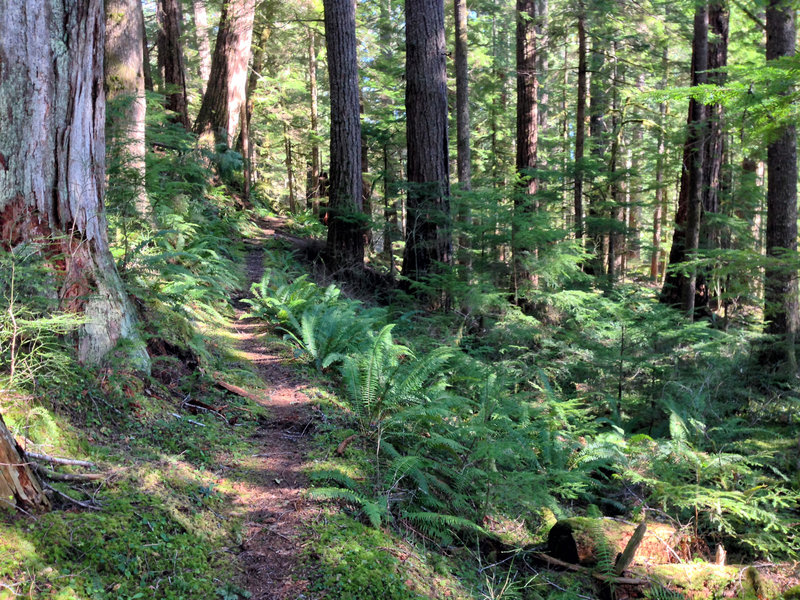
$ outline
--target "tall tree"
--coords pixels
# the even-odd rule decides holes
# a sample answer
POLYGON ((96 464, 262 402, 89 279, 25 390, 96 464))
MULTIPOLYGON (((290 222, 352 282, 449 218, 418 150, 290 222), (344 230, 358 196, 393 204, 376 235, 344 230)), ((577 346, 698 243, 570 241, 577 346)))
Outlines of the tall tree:
POLYGON ((512 244, 514 255, 514 291, 516 295, 526 280, 532 280, 529 270, 525 265, 525 257, 536 251, 528 239, 529 221, 535 208, 534 196, 538 190, 538 177, 530 171, 537 168, 539 131, 539 76, 536 69, 540 66, 537 31, 538 25, 537 0, 517 0, 516 5, 517 14, 516 37, 516 69, 517 93, 516 116, 516 169, 521 184, 514 197, 514 214, 512 228, 512 244))
POLYGON ((467 9, 466 0, 454 0, 455 32, 456 101, 457 145, 457 176, 462 189, 468 191, 471 187, 470 119, 469 106, 469 81, 467 37, 467 9))
MULTIPOLYGON (((0 0, 0 57, 0 110, 5 118, 0 133, 0 245, 8 252, 23 244, 34 244, 59 275, 42 282, 60 302, 62 308, 87 317, 78 335, 78 357, 85 362, 99 361, 124 337, 133 341, 132 360, 141 367, 148 366, 148 357, 136 334, 134 310, 126 295, 109 250, 104 209, 105 97, 103 89, 103 55, 105 19, 102 0, 53 0, 45 11, 37 0, 0 0)), ((4 424, 0 421, 0 497, 28 507, 47 507, 47 503, 4 424)))
MULTIPOLYGON (((765 302, 764 315, 767 322, 766 331, 784 338, 786 360, 791 368, 796 368, 794 345, 798 326, 798 294, 797 269, 780 263, 787 258, 794 261, 797 251, 797 134, 794 124, 784 124, 768 147, 767 169, 768 173, 766 244, 767 255, 776 259, 765 271, 765 302)), ((769 0, 766 14, 767 34, 766 59, 772 61, 788 56, 794 56, 796 47, 795 8, 788 0, 769 0)))
POLYGON ((583 161, 584 157, 585 141, 587 81, 587 49, 586 14, 583 2, 579 2, 579 11, 577 17, 578 49, 578 82, 576 113, 575 142, 575 150, 574 203, 574 223, 576 236, 580 241, 584 235, 584 213, 583 194, 584 168, 583 161))
POLYGON ((407 205, 407 222, 402 271, 405 277, 418 281, 432 272, 435 262, 449 263, 452 255, 450 224, 450 199, 448 144, 446 55, 443 0, 405 0, 406 26, 406 86, 407 144, 407 175, 409 182, 407 205))
POLYGON ((307 203, 310 203, 314 214, 319 214, 319 199, 321 195, 320 182, 321 166, 319 136, 319 120, 318 97, 317 69, 316 33, 313 28, 309 28, 309 45, 308 50, 309 66, 310 125, 311 145, 311 157, 307 190, 307 203))
POLYGON ((203 93, 210 75, 211 63, 211 55, 208 31, 208 20, 206 6, 206 0, 192 0, 193 16, 195 31, 195 35, 199 57, 199 62, 198 66, 201 83, 201 93, 203 93))
POLYGON ((327 243, 327 251, 334 267, 350 269, 363 265, 364 246, 362 209, 362 172, 360 106, 358 68, 356 48, 355 0, 323 0, 330 88, 331 114, 329 220, 327 243))
POLYGON ((143 49, 146 43, 142 38, 144 27, 141 0, 106 0, 105 87, 109 106, 112 110, 111 118, 107 119, 107 134, 109 149, 109 171, 123 177, 109 177, 109 195, 115 187, 125 197, 124 201, 131 202, 137 214, 147 223, 152 217, 145 187, 145 129, 146 105, 143 49))
POLYGON ((213 56, 208 84, 194 128, 198 134, 214 133, 216 143, 225 143, 229 147, 233 147, 242 112, 242 106, 246 100, 247 68, 250 56, 256 0, 230 0, 223 3, 215 49, 213 56))
POLYGON ((158 59, 158 65, 163 84, 163 91, 166 96, 166 108, 177 113, 177 120, 189 129, 188 104, 186 86, 186 77, 181 38, 182 13, 180 0, 158 0, 157 9, 157 18, 159 27, 157 39, 158 59))

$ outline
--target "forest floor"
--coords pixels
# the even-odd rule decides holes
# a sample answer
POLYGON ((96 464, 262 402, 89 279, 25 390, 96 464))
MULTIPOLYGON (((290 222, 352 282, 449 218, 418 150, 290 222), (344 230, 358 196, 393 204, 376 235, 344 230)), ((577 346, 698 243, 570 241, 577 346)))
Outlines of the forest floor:
MULTIPOLYGON (((309 398, 304 392, 308 384, 286 358, 264 343, 259 333, 264 324, 252 318, 246 318, 245 292, 235 299, 236 320, 231 323, 229 332, 238 357, 251 364, 259 380, 251 392, 252 398, 268 410, 268 418, 262 422, 252 438, 254 453, 250 458, 238 463, 239 478, 235 488, 238 503, 245 514, 242 548, 239 558, 244 569, 242 587, 251 593, 253 600, 281 600, 300 597, 309 582, 300 561, 304 531, 316 511, 313 504, 307 497, 308 480, 304 474, 310 434, 313 430, 314 415, 309 398)), ((260 222, 261 235, 247 241, 246 274, 249 283, 259 282, 263 274, 263 243, 274 237, 281 224, 277 218, 260 222)))

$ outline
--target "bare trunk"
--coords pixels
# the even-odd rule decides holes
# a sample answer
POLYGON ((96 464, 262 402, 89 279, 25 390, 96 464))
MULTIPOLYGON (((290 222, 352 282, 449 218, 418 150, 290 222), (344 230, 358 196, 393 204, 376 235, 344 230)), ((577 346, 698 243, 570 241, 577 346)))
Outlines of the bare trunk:
POLYGON ((457 132, 457 174, 459 183, 462 190, 471 190, 470 124, 469 101, 469 78, 467 48, 467 9, 466 0, 454 0, 455 20, 455 55, 456 77, 456 110, 457 132))
POLYGON ((146 153, 145 132, 146 105, 143 48, 146 42, 141 37, 144 30, 143 12, 140 0, 106 0, 105 86, 110 112, 106 128, 109 150, 109 202, 113 198, 121 204, 124 212, 129 206, 144 224, 153 222, 153 218, 145 187, 145 157, 146 153))
POLYGON ((103 206, 105 175, 105 95, 103 89, 104 10, 102 0, 53 1, 45 11, 37 0, 0 0, 0 56, 4 57, 0 77, 0 111, 5 116, 0 135, 0 245, 9 251, 26 242, 42 245, 41 251, 61 277, 53 277, 49 283, 62 308, 87 317, 78 337, 78 357, 85 362, 98 362, 124 337, 132 341, 131 358, 134 365, 148 369, 148 358, 135 330, 135 313, 126 295, 108 247, 106 218, 103 206))
MULTIPOLYGON (((765 284, 765 308, 766 332, 782 337, 785 345, 784 359, 791 370, 797 370, 794 345, 798 326, 798 295, 797 268, 782 263, 786 258, 790 263, 797 254, 797 141, 796 129, 793 124, 785 124, 768 147, 768 176, 766 245, 767 255, 777 260, 766 269, 765 284)), ((770 0, 767 9, 767 48, 766 57, 768 61, 795 54, 796 38, 794 9, 781 0, 770 0)))
POLYGON ((406 243, 403 260, 403 275, 417 282, 433 271, 435 262, 449 263, 453 254, 450 233, 450 188, 449 181, 446 56, 443 0, 406 0, 406 94, 408 174, 409 188, 407 203, 406 243))
POLYGON ((166 97, 166 108, 178 114, 176 120, 184 125, 188 130, 189 124, 185 69, 181 44, 181 34, 182 16, 180 0, 158 0, 157 13, 159 28, 157 41, 158 53, 158 65, 163 78, 163 86, 162 91, 166 97))
POLYGON ((330 216, 327 241, 327 250, 335 268, 351 269, 362 266, 364 253, 362 201, 363 192, 358 64, 356 50, 355 4, 353 0, 324 0, 325 24, 331 99, 331 165, 329 211, 330 216))
POLYGON ((583 5, 581 2, 578 18, 578 39, 579 49, 578 80, 575 139, 575 167, 574 190, 574 222, 576 237, 580 240, 584 235, 583 181, 583 165, 585 142, 586 103, 587 87, 586 32, 585 14, 583 5))
POLYGON ((534 278, 525 264, 525 258, 536 254, 536 247, 530 243, 530 216, 537 209, 535 197, 539 184, 538 177, 530 171, 538 167, 539 109, 538 99, 539 91, 539 80, 537 69, 539 65, 537 27, 539 16, 536 9, 537 0, 517 0, 516 66, 517 76, 516 149, 516 170, 521 184, 514 197, 514 214, 512 224, 512 245, 514 257, 513 271, 514 275, 513 287, 515 298, 525 284, 535 284, 534 278))
POLYGON ((319 211, 319 199, 321 195, 320 182, 320 172, 321 168, 320 149, 318 140, 319 134, 317 67, 316 35, 313 29, 309 29, 309 81, 310 103, 310 124, 312 140, 311 145, 311 160, 309 182, 307 193, 307 201, 311 203, 313 214, 317 215, 319 211))
POLYGON ((205 87, 209 79, 211 67, 211 58, 210 45, 208 33, 208 23, 205 0, 192 0, 195 34, 199 57, 199 74, 201 82, 201 95, 204 93, 205 87))
MULTIPOLYGON (((651 257, 650 276, 653 281, 657 281, 659 272, 659 266, 663 252, 661 248, 662 226, 662 217, 666 211, 666 191, 664 181, 664 170, 666 146, 666 137, 664 129, 667 115, 667 102, 661 102, 659 108, 658 137, 658 152, 656 160, 656 182, 655 203, 653 215, 653 228, 652 243, 653 247, 651 257)), ((662 55, 662 70, 661 89, 665 89, 667 84, 668 48, 664 47, 662 55)))
POLYGON ((224 143, 231 149, 235 141, 241 115, 242 104, 246 102, 247 69, 250 58, 255 8, 255 0, 232 0, 224 2, 213 56, 208 84, 194 128, 196 133, 202 135, 213 134, 217 143, 224 143))

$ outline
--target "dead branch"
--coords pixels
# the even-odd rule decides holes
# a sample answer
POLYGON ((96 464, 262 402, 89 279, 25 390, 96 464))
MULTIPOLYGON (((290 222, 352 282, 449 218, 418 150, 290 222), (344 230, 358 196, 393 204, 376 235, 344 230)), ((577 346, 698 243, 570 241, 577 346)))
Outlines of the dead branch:
POLYGON ((97 467, 97 464, 87 461, 50 456, 51 455, 42 454, 26 451, 25 454, 29 457, 38 461, 43 461, 52 464, 75 466, 79 466, 91 468, 97 467))
POLYGON ((107 476, 107 474, 83 474, 59 473, 48 469, 35 462, 31 462, 30 464, 37 473, 42 476, 53 481, 74 482, 82 482, 104 480, 107 476))
POLYGON ((351 442, 357 437, 357 434, 353 434, 343 440, 337 447, 336 451, 335 451, 337 455, 342 456, 351 442))
POLYGON ((605 582, 623 585, 650 585, 649 581, 644 579, 620 577, 618 576, 610 576, 595 572, 588 568, 563 561, 540 552, 534 552, 530 554, 535 558, 550 565, 557 566, 571 571, 583 573, 605 582))
POLYGON ((86 502, 80 501, 64 493, 43 481, 42 484, 44 487, 70 502, 75 504, 83 508, 90 510, 95 510, 99 511, 101 508, 92 504, 86 502))

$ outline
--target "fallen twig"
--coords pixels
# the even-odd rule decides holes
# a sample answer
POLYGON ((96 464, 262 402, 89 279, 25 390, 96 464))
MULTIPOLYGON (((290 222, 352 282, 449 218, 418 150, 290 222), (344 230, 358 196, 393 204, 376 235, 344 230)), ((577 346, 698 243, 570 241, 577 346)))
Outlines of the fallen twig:
POLYGON ((24 453, 29 457, 36 460, 54 464, 89 467, 89 468, 93 468, 97 466, 96 464, 88 461, 74 459, 55 457, 53 456, 27 451, 24 453))
POLYGON ((36 472, 42 476, 54 481, 77 482, 98 481, 106 478, 107 474, 83 474, 59 473, 46 468, 35 462, 31 462, 30 464, 36 472))
POLYGON ((206 427, 206 424, 201 423, 197 421, 187 418, 177 414, 178 413, 170 413, 172 416, 180 420, 184 420, 192 424, 203 427, 206 427))
MULTIPOLYGON (((219 373, 213 373, 213 379, 214 383, 230 392, 248 399, 256 403, 260 403, 264 400, 256 395, 240 387, 227 382, 222 379, 219 373)), ((248 410, 241 407, 242 410, 248 410)))
POLYGON ((560 560, 540 552, 532 552, 531 556, 549 564, 573 571, 583 573, 605 582, 623 585, 649 585, 650 581, 643 579, 611 576, 600 573, 594 572, 590 569, 581 565, 577 565, 560 560))
POLYGON ((53 492, 57 494, 63 498, 79 506, 91 510, 101 510, 101 508, 92 504, 80 501, 64 493, 50 485, 46 481, 41 481, 42 485, 53 492))

